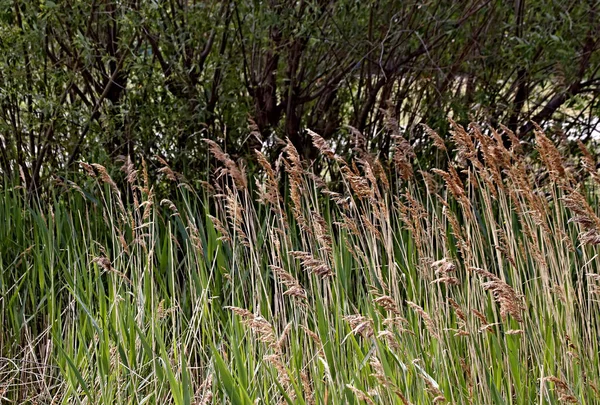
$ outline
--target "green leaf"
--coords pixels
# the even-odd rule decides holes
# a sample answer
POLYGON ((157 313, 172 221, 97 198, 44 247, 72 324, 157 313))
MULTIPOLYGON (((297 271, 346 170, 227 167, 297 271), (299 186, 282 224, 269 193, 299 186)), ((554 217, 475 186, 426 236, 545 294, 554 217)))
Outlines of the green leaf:
POLYGON ((217 349, 213 345, 212 351, 216 369, 218 372, 218 376, 225 389, 228 396, 233 404, 248 405, 252 405, 253 402, 247 392, 237 384, 233 376, 228 369, 217 349))

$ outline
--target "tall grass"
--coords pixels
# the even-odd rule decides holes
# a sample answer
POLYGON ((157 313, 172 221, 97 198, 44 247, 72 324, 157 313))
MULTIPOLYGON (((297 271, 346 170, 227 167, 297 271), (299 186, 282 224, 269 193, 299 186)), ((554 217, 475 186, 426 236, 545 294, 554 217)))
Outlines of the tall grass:
POLYGON ((463 404, 600 403, 599 304, 600 283, 598 186, 600 179, 592 155, 583 149, 581 159, 566 159, 538 127, 535 154, 524 154, 514 136, 504 128, 504 137, 513 140, 509 148, 497 131, 454 125, 450 143, 445 143, 435 132, 428 130, 441 155, 452 146, 459 155, 445 170, 417 166, 409 144, 398 135, 390 164, 367 152, 360 134, 356 134, 356 158, 349 163, 335 154, 318 134, 311 134, 331 172, 313 173, 289 142, 274 167, 257 151, 262 175, 249 180, 242 166, 209 141, 209 148, 219 164, 210 183, 196 190, 163 162, 162 175, 178 196, 171 200, 157 200, 144 163, 139 169, 126 160, 121 171, 127 188, 119 188, 103 166, 81 163, 85 176, 76 181, 57 180, 51 203, 32 209, 21 189, 5 187, 0 202, 0 403, 152 404, 273 403, 326 404, 413 404, 444 403, 463 404), (342 183, 330 190, 325 179, 339 173, 342 183))

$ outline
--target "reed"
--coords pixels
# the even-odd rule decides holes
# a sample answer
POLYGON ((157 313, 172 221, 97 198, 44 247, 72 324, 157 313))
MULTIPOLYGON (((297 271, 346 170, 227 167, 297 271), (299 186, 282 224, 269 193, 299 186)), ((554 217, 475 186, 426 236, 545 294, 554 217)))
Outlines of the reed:
POLYGON ((462 127, 453 121, 451 138, 426 128, 441 156, 458 155, 444 168, 420 168, 414 153, 390 116, 387 129, 396 133, 389 158, 384 160, 369 152, 364 137, 354 129, 356 158, 346 161, 317 134, 310 133, 323 158, 341 181, 331 189, 323 173, 314 173, 289 141, 274 166, 258 151, 260 173, 248 179, 243 162, 235 161, 213 142, 206 141, 218 165, 209 183, 197 190, 162 160, 161 179, 176 191, 174 197, 158 201, 144 161, 139 168, 123 158, 121 172, 82 162, 79 176, 57 182, 48 204, 31 207, 23 189, 4 187, 0 201, 0 360, 0 403, 154 404, 273 403, 324 404, 463 404, 600 403, 600 287, 598 173, 594 155, 583 148, 581 159, 566 154, 538 128, 534 153, 527 153, 507 128, 462 127))

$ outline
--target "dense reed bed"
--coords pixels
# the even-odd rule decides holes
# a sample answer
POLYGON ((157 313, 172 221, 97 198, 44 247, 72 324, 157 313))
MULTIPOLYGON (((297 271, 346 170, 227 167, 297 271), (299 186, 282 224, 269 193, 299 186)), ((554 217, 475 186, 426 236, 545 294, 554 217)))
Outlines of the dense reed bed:
POLYGON ((163 161, 161 175, 178 197, 158 201, 143 161, 138 168, 125 159, 121 173, 109 173, 101 165, 82 163, 82 176, 72 180, 57 179, 51 204, 31 208, 22 189, 6 187, 0 200, 0 403, 154 404, 275 403, 322 404, 515 404, 600 403, 600 283, 598 186, 600 179, 593 156, 583 147, 579 158, 565 156, 538 127, 533 152, 523 153, 518 140, 506 128, 497 131, 472 125, 466 129, 455 124, 448 143, 430 129, 431 141, 443 158, 451 148, 457 155, 446 168, 418 167, 408 142, 398 135, 389 161, 381 161, 368 151, 360 134, 356 133, 355 159, 344 161, 316 134, 312 134, 327 169, 315 174, 289 142, 274 166, 259 152, 260 175, 252 178, 214 142, 206 142, 218 166, 209 182, 195 189, 163 161), (123 176, 123 188, 112 179, 123 176))

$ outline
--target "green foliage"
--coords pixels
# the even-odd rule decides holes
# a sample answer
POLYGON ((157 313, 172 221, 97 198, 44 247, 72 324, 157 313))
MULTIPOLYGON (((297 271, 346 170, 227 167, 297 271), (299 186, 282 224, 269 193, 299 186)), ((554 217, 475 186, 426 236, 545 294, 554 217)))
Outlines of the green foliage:
POLYGON ((206 149, 200 138, 214 139, 231 155, 252 160, 254 148, 276 156, 282 139, 289 138, 304 158, 317 158, 306 129, 314 130, 333 143, 338 153, 345 156, 354 146, 349 124, 365 135, 365 141, 383 157, 390 155, 391 132, 386 125, 386 115, 393 116, 426 164, 431 164, 431 152, 419 123, 446 130, 448 115, 456 121, 501 122, 527 140, 533 128, 528 120, 557 125, 568 134, 590 138, 598 121, 599 40, 597 2, 529 1, 504 2, 454 1, 287 1, 249 2, 176 0, 172 1, 0 1, 0 172, 32 191, 48 185, 53 173, 74 170, 79 159, 109 164, 119 156, 144 156, 158 166, 154 156, 162 157, 190 179, 202 179, 207 167, 206 149))

